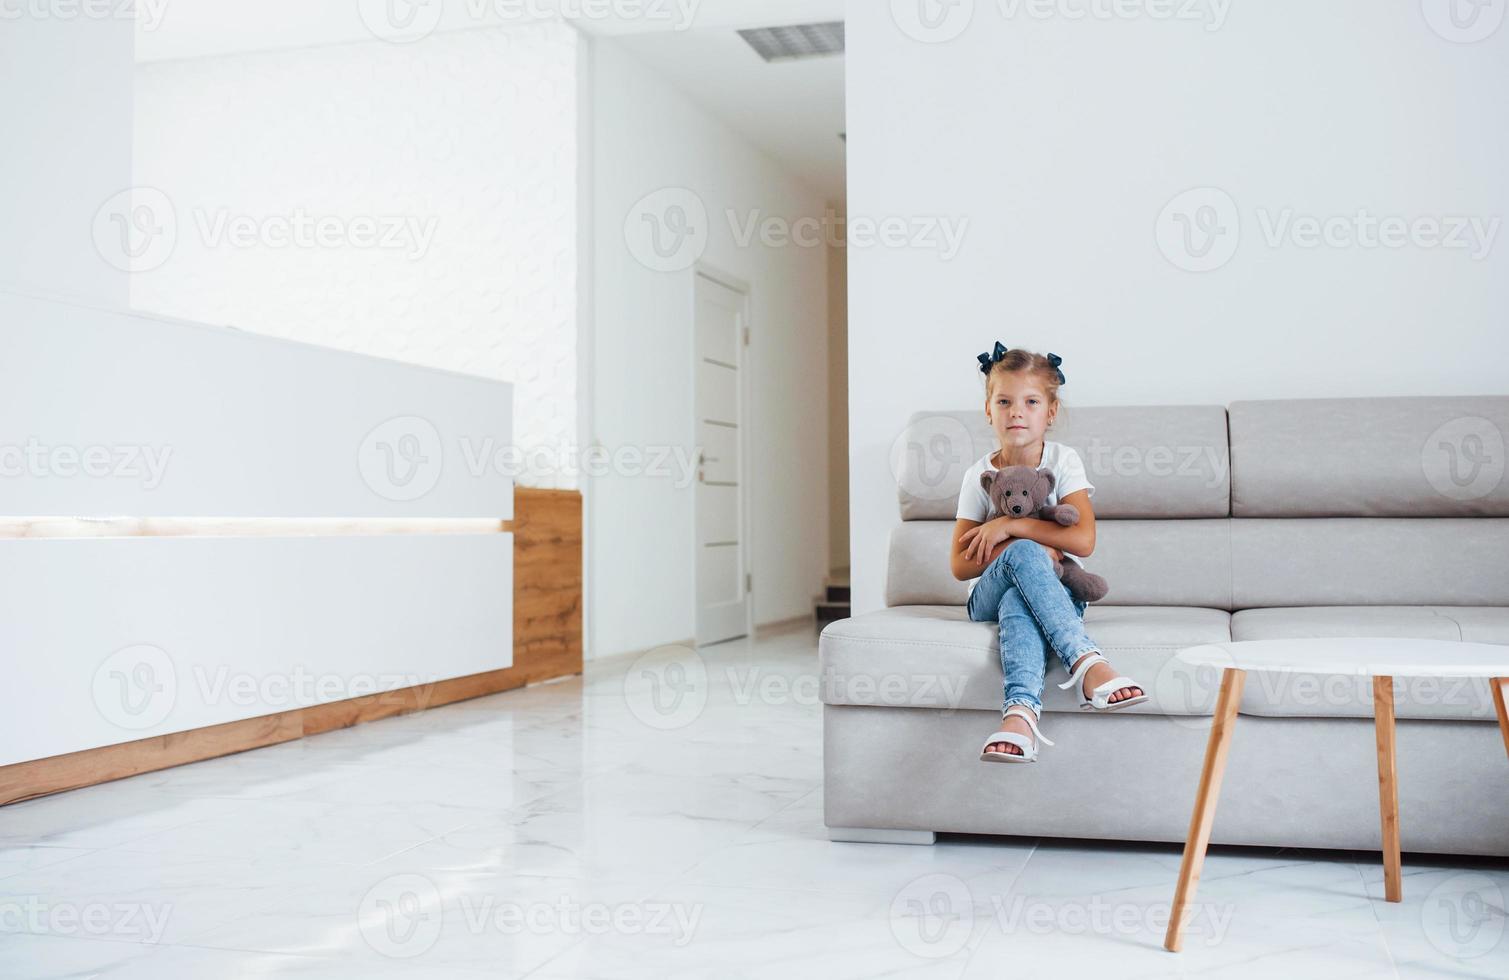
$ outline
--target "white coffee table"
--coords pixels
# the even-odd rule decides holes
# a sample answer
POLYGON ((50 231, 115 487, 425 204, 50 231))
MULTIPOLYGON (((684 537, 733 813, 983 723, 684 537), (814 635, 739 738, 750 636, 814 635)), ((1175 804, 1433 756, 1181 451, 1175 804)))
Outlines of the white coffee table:
POLYGON ((1225 763, 1247 671, 1261 671, 1372 676, 1386 901, 1402 901, 1396 772, 1393 684, 1394 677, 1488 677, 1505 749, 1509 753, 1509 646, 1450 641, 1382 638, 1319 638, 1228 642, 1188 648, 1175 655, 1184 665, 1222 668, 1222 678, 1164 945, 1169 951, 1179 951, 1186 910, 1194 896, 1208 844, 1225 763))

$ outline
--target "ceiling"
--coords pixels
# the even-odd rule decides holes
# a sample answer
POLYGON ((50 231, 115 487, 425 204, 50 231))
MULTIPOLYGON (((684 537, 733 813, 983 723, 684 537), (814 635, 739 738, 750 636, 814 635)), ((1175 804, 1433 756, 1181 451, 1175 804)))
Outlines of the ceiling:
POLYGON ((845 144, 838 135, 845 127, 843 55, 766 63, 731 27, 623 36, 599 42, 619 45, 684 91, 690 98, 767 153, 801 181, 837 204, 845 198, 845 144))
MULTIPOLYGON (((432 30, 444 31, 520 23, 499 11, 555 11, 602 43, 619 45, 681 89, 692 99, 769 155, 800 180, 836 203, 844 200, 844 144, 837 135, 844 129, 844 57, 838 55, 767 64, 735 33, 736 29, 844 19, 842 0, 476 0, 406 0, 415 9, 433 9, 432 30), (664 16, 632 16, 644 10, 666 12, 664 16), (690 13, 689 28, 679 12, 690 13)), ((197 0, 192 5, 141 3, 142 10, 160 9, 161 19, 146 26, 139 16, 135 54, 140 63, 369 40, 374 36, 360 15, 403 0, 345 0, 339 3, 311 3, 306 0, 197 0)))

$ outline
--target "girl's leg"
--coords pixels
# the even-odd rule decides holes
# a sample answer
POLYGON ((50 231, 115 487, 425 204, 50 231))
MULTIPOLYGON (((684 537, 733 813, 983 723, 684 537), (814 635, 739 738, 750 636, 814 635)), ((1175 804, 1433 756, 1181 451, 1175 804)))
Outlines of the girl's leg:
MULTIPOLYGON (((1053 571, 1052 562, 1042 545, 1026 539, 1018 539, 1011 542, 995 561, 1002 564, 1001 576, 1019 590, 1025 603, 1042 630, 1050 646, 1071 673, 1082 656, 1100 650, 1083 628, 1085 604, 1073 599, 1053 571)), ((1081 678, 1081 694, 1116 675, 1108 662, 1092 665, 1081 678)), ((1142 687, 1131 685, 1111 693, 1112 701, 1144 694, 1142 687)))
MULTIPOLYGON (((1002 719, 999 729, 1032 737, 1034 733, 1023 719, 1005 712, 1013 705, 1024 705, 1032 711, 1034 718, 1041 716, 1041 696, 1044 685, 1049 648, 1036 622, 1016 588, 1009 585, 1001 594, 995 613, 998 622, 999 652, 1004 681, 1002 719)), ((1002 742, 995 742, 986 747, 990 751, 1021 755, 1022 751, 1018 745, 1002 742)))
POLYGON ((966 609, 970 619, 977 622, 995 620, 1002 594, 1013 585, 998 566, 1002 556, 997 556, 997 560, 985 568, 969 595, 967 602, 966 609))
POLYGON ((976 585, 976 592, 990 579, 1003 582, 1016 590, 1026 610, 1040 630, 1048 645, 1069 670, 1086 653, 1098 651, 1098 647, 1085 632, 1082 618, 1084 606, 1073 599, 1054 572, 1051 558, 1041 544, 1027 539, 1014 539, 997 558, 976 585))
MULTIPOLYGON (((1049 649, 1061 659, 1069 671, 1082 656, 1099 649, 1083 630, 1084 603, 1073 599, 1054 572, 1046 550, 1036 542, 1020 538, 1012 543, 983 571, 969 597, 967 612, 972 621, 985 621, 993 617, 998 620, 1001 661, 1005 683, 1002 712, 1013 703, 1025 704, 1039 717, 1049 649)), ((1032 736, 1023 718, 1004 717, 1000 729, 1032 736)), ((1019 754, 1020 749, 1007 743, 992 743, 989 750, 1019 754)), ((1110 670, 1106 664, 1094 665, 1085 679, 1086 685, 1097 672, 1110 670)), ((1141 688, 1129 688, 1123 696, 1141 694, 1141 688)))
POLYGON ((1004 680, 1003 713, 1013 704, 1022 704, 1032 709, 1035 717, 1041 714, 1041 696, 1044 686, 1049 648, 1041 631, 1018 590, 1011 586, 1003 593, 998 605, 999 647, 1004 680))
MULTIPOLYGON (((1033 733, 1022 718, 1005 716, 1005 710, 1013 704, 1024 704, 1039 716, 1049 649, 1037 622, 1005 572, 1002 554, 984 570, 969 596, 967 611, 972 621, 996 620, 998 624, 999 652, 1004 679, 1004 686, 1001 730, 1016 732, 1030 737, 1033 733)), ((993 743, 987 747, 992 751, 1021 754, 1020 747, 1007 743, 993 743)))

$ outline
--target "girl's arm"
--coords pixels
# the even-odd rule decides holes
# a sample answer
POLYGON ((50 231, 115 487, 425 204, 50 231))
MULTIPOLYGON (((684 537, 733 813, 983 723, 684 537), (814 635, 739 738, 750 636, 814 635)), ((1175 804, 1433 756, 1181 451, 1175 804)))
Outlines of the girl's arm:
MULTIPOLYGON (((1003 534, 998 537, 997 532, 1006 526, 1004 518, 998 518, 993 521, 983 523, 962 519, 957 519, 952 544, 950 558, 950 570, 957 580, 965 581, 979 576, 1010 542, 1012 536, 1003 534), (978 540, 983 533, 984 539, 978 540)), ((1050 545, 1049 550, 1056 559, 1062 559, 1062 551, 1050 545)))
POLYGON ((1079 557, 1087 557, 1093 552, 1096 538, 1094 514, 1088 490, 1078 490, 1059 500, 1059 504, 1075 505, 1080 515, 1079 523, 1070 527, 1064 527, 1055 522, 1036 518, 1003 519, 1006 523, 1002 529, 1011 537, 1027 538, 1079 557))
POLYGON ((976 541, 977 529, 990 528, 993 522, 979 522, 957 518, 952 540, 950 558, 950 571, 957 580, 964 581, 977 577, 990 562, 981 555, 986 553, 991 560, 1006 545, 1005 540, 991 547, 987 541, 976 541))

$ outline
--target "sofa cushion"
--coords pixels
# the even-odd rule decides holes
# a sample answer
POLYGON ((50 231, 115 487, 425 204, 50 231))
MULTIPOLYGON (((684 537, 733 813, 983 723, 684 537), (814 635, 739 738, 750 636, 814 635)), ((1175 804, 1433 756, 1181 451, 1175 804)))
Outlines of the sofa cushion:
MULTIPOLYGON (((1205 518, 1229 516, 1230 487, 1226 410, 1218 406, 1151 406, 1065 407, 1045 437, 1076 449, 1095 488, 1094 502, 1097 516, 1115 518, 1205 518)), ((974 462, 999 447, 983 413, 983 390, 980 408, 968 411, 932 411, 915 413, 890 449, 902 520, 953 520, 964 471, 974 462)))
MULTIPOLYGON (((1111 592, 1099 605, 1165 605, 1231 609, 1230 521, 1224 519, 1163 521, 1145 520, 1098 520, 1095 552, 1084 562, 1087 568, 1108 578, 1111 592)), ((954 521, 905 521, 892 529, 889 545, 885 597, 886 606, 933 604, 963 604, 967 597, 967 584, 953 578, 947 562, 954 521)))
POLYGON ((1411 606, 1333 606, 1265 608, 1238 610, 1232 617, 1232 638, 1237 641, 1325 637, 1396 637, 1453 640, 1463 639, 1460 625, 1451 614, 1455 607, 1461 612, 1469 607, 1411 606))
MULTIPOLYGON (((1335 606, 1238 610, 1231 619, 1233 641, 1331 637, 1396 637, 1509 644, 1509 608, 1430 606, 1335 606)), ((1241 712, 1263 716, 1373 717, 1371 678, 1364 676, 1262 673, 1251 671, 1244 686, 1241 712)), ((1394 683, 1395 714, 1397 718, 1494 720, 1495 712, 1487 679, 1397 678, 1394 683)))
MULTIPOLYGON (((824 703, 937 708, 963 708, 1000 711, 1003 698, 1003 678, 999 656, 999 634, 996 622, 970 622, 962 605, 911 605, 879 610, 829 624, 819 637, 821 696, 824 703)), ((1223 610, 1192 607, 1090 605, 1085 614, 1086 629, 1118 671, 1140 680, 1151 694, 1156 675, 1175 651, 1184 647, 1230 640, 1230 615, 1223 610)), ((1074 692, 1057 688, 1069 675, 1054 657, 1042 697, 1044 711, 1079 711, 1074 692)), ((1196 698, 1190 714, 1210 714, 1213 701, 1196 698)), ((1153 701, 1128 708, 1126 712, 1163 713, 1153 701)))
POLYGON ((1230 520, 1233 608, 1352 605, 1426 605, 1509 606, 1509 518, 1366 518, 1256 519, 1234 518, 1230 520))
POLYGON ((1460 639, 1466 642, 1494 643, 1509 645, 1509 607, 1500 606, 1488 607, 1435 607, 1438 613, 1455 621, 1460 629, 1460 639))
POLYGON ((1505 439, 1509 429, 1509 396, 1409 397, 1236 401, 1229 408, 1232 467, 1232 514, 1238 517, 1440 517, 1509 516, 1509 480, 1505 479, 1505 439))

